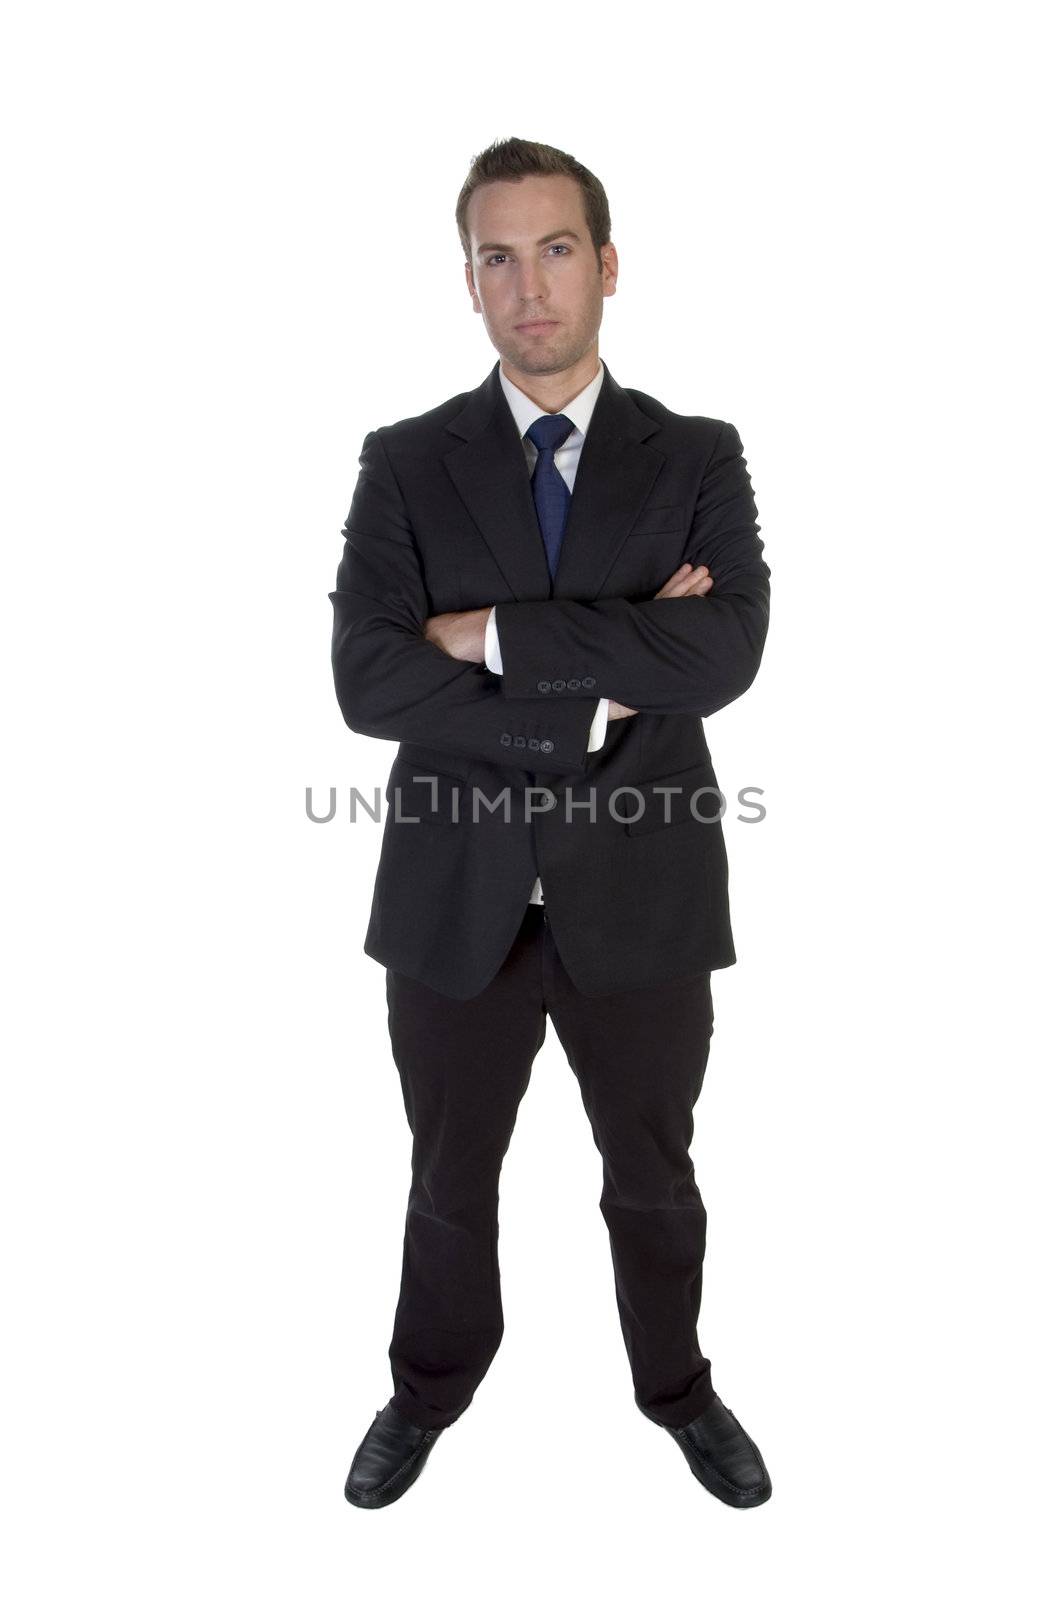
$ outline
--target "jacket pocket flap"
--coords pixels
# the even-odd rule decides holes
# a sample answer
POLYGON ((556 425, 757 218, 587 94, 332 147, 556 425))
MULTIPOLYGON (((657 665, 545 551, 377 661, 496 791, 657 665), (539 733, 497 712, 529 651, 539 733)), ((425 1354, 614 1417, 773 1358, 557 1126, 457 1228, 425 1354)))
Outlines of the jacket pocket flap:
POLYGON ((640 514, 631 530, 631 536, 636 537, 644 534, 686 532, 686 523, 683 505, 668 505, 647 508, 640 514))
POLYGON ((634 785, 618 796, 614 810, 624 818, 628 835, 638 835, 666 827, 700 822, 704 825, 718 821, 723 805, 711 763, 700 763, 675 773, 634 785))

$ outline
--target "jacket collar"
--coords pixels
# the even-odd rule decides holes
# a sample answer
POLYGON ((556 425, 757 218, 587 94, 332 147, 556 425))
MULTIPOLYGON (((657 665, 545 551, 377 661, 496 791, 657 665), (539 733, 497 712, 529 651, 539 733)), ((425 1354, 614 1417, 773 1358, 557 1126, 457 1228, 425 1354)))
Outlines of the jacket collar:
POLYGON ((470 395, 466 404, 445 427, 462 441, 442 459, 478 530, 488 546, 516 600, 559 598, 593 600, 602 586, 666 459, 662 451, 645 442, 661 429, 614 379, 603 361, 603 381, 583 442, 556 577, 552 585, 534 504, 524 447, 501 386, 498 360, 487 377, 470 395))

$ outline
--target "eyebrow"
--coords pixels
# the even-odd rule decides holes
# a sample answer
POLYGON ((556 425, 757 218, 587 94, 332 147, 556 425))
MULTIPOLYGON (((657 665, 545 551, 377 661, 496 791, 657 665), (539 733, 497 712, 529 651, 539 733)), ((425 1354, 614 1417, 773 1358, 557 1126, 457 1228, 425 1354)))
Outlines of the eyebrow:
MULTIPOLYGON (((570 238, 579 242, 579 235, 572 230, 564 229, 550 233, 535 242, 538 247, 562 238, 570 238)), ((486 243, 478 247, 477 254, 499 251, 510 252, 514 247, 506 244, 486 243)))

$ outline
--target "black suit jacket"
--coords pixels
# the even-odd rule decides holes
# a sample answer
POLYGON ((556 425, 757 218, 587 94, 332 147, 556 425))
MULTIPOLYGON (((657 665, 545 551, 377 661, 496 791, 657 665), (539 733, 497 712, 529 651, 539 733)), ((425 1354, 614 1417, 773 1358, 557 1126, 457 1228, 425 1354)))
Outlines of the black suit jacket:
POLYGON ((478 994, 499 969, 516 934, 538 872, 559 953, 576 987, 595 996, 693 975, 734 963, 722 829, 717 784, 701 721, 746 691, 759 668, 769 617, 769 577, 740 436, 731 422, 676 414, 641 391, 619 387, 607 367, 581 452, 556 578, 552 586, 523 449, 496 365, 481 385, 423 414, 369 432, 362 448, 333 601, 332 665, 340 709, 352 731, 400 743, 385 790, 389 802, 364 949, 372 958, 457 999, 478 994), (422 635, 428 615, 494 605, 504 673, 453 659, 422 635), (655 591, 684 560, 707 565, 714 583, 707 596, 654 600, 655 591), (603 749, 586 753, 590 726, 600 695, 637 709, 638 715, 609 722, 603 749))

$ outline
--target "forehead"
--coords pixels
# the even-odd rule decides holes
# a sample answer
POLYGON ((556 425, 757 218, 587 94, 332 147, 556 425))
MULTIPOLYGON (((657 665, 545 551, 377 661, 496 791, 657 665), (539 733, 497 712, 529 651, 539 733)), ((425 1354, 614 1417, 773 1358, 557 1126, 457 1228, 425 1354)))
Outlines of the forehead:
POLYGON ((527 176, 517 181, 496 181, 478 187, 470 198, 467 214, 467 225, 474 250, 483 241, 510 244, 533 242, 549 230, 569 228, 582 235, 586 230, 580 187, 576 180, 565 174, 527 176))

